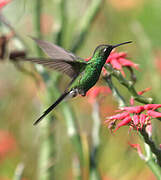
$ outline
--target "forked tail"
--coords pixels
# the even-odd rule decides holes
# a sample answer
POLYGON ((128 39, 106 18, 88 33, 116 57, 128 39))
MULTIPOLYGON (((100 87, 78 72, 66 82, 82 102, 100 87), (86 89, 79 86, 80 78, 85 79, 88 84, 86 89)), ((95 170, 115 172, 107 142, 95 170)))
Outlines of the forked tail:
POLYGON ((50 107, 46 110, 45 110, 43 114, 40 118, 35 121, 33 125, 36 125, 49 113, 64 99, 70 92, 64 92, 50 107))

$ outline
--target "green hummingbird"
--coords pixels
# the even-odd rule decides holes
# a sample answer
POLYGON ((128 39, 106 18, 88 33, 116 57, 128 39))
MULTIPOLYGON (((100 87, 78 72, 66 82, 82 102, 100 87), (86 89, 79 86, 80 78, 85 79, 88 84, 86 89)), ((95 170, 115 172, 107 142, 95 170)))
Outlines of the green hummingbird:
POLYGON ((50 112, 64 99, 67 97, 75 97, 79 94, 83 96, 85 96, 87 91, 92 87, 95 85, 98 80, 101 73, 101 71, 106 61, 112 50, 113 49, 121 45, 128 44, 126 43, 131 43, 132 41, 125 42, 115 45, 110 45, 104 44, 97 46, 95 50, 94 51, 92 58, 88 61, 86 61, 70 52, 69 52, 62 48, 52 43, 32 37, 32 38, 37 44, 50 58, 23 58, 23 61, 24 60, 40 64, 51 69, 59 71, 67 75, 71 78, 71 80, 64 92, 61 95, 49 108, 45 110, 43 114, 34 122, 34 125, 36 125, 50 112))

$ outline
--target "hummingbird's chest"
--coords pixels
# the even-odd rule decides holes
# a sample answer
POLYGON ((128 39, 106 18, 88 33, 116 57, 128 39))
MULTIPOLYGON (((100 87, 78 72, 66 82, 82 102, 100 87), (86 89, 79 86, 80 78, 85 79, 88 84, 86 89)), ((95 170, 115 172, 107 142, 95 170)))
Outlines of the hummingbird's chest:
POLYGON ((95 85, 99 78, 102 68, 102 66, 100 66, 93 64, 89 64, 82 73, 78 76, 73 84, 73 87, 71 88, 75 88, 79 90, 78 91, 83 93, 85 94, 89 89, 95 85))

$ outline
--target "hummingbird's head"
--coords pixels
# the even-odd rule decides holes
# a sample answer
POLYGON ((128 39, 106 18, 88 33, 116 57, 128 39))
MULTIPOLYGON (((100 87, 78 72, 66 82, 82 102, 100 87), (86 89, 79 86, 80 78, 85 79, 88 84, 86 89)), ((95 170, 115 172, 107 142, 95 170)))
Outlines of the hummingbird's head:
POLYGON ((119 46, 129 43, 133 42, 131 41, 127 41, 129 42, 125 42, 115 45, 108 45, 104 44, 97 46, 93 54, 93 58, 94 56, 97 57, 104 57, 106 60, 107 58, 113 49, 119 46))

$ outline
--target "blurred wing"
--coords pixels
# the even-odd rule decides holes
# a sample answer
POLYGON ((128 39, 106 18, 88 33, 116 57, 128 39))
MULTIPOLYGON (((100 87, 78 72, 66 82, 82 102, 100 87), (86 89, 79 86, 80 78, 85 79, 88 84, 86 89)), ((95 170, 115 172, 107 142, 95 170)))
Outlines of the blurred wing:
POLYGON ((49 57, 56 59, 64 59, 68 61, 73 61, 79 59, 78 57, 62 48, 61 47, 49 42, 42 40, 36 39, 38 38, 31 37, 38 45, 49 57))
POLYGON ((33 62, 39 64, 40 64, 51 69, 59 71, 66 74, 67 75, 71 78, 75 77, 77 75, 85 68, 87 63, 85 62, 73 61, 69 61, 58 59, 49 59, 33 58, 23 58, 23 60, 33 62))

